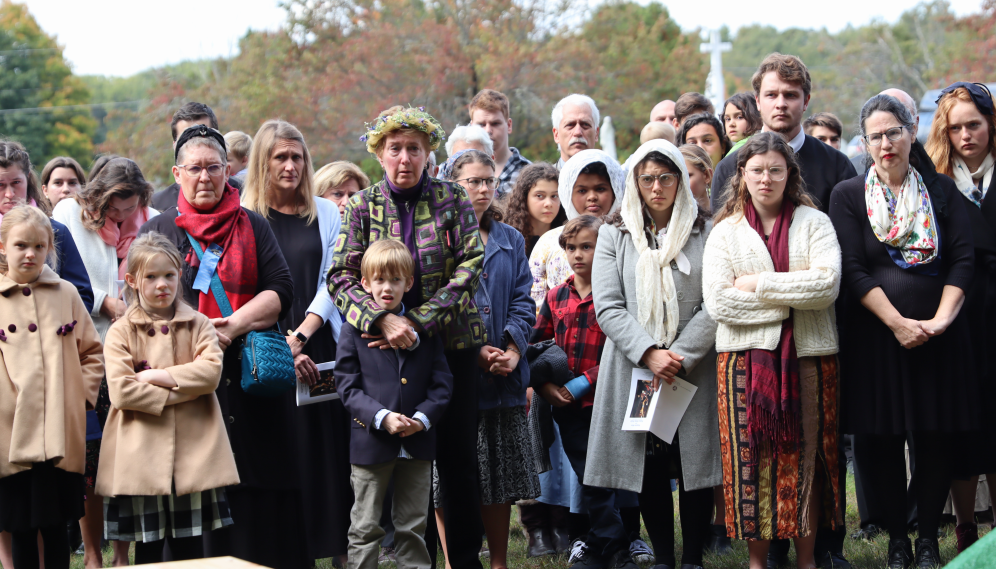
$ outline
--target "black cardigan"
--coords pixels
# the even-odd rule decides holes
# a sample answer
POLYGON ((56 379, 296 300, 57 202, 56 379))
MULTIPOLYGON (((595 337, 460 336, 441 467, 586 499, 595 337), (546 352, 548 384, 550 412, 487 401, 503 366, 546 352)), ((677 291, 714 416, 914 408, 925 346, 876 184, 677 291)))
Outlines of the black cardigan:
MULTIPOLYGON (((853 165, 846 155, 813 137, 806 135, 804 144, 796 155, 800 163, 802 177, 806 185, 806 189, 820 210, 825 213, 829 213, 830 195, 836 185, 857 175, 853 165)), ((723 159, 716 167, 713 180, 710 200, 712 212, 717 212, 725 202, 723 191, 727 183, 735 174, 738 154, 742 146, 723 159)))

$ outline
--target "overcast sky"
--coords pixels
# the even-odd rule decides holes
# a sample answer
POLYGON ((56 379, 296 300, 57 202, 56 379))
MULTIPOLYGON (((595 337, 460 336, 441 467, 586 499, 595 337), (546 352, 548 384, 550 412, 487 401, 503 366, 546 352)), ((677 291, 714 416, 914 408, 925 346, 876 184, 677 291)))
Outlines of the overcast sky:
MULTIPOLYGON (((278 29, 284 20, 284 12, 275 0, 23 0, 46 33, 56 35, 76 73, 127 76, 146 69, 185 60, 235 55, 239 40, 249 30, 278 29)), ((727 25, 733 30, 750 23, 767 23, 781 29, 792 27, 825 27, 835 32, 849 24, 861 25, 877 17, 893 23, 903 11, 917 4, 915 0, 835 0, 832 4, 811 2, 774 2, 763 0, 663 0, 674 19, 686 30, 727 25)), ((957 15, 979 11, 983 0, 949 0, 957 15)))

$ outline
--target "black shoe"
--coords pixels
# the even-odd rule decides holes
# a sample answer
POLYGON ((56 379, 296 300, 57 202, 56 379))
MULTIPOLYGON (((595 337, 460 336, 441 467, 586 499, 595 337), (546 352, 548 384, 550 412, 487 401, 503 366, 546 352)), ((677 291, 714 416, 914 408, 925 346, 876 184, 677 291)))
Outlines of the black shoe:
POLYGON ((887 569, 910 569, 913 560, 912 545, 910 539, 906 538, 890 539, 887 560, 887 569))
POLYGON ((827 552, 817 562, 819 569, 852 569, 851 565, 842 555, 835 552, 827 552))
POLYGON ((556 554, 556 550, 551 546, 551 542, 545 531, 539 527, 528 532, 528 540, 527 557, 530 558, 556 554))
POLYGON ((874 524, 868 524, 868 525, 855 532, 850 535, 850 538, 856 540, 862 540, 871 541, 880 534, 884 533, 884 529, 874 524))
POLYGON ((571 544, 568 533, 565 529, 553 528, 551 532, 552 540, 551 544, 557 554, 564 554, 569 552, 571 548, 571 544))
POLYGON ((711 552, 717 555, 726 555, 732 552, 732 546, 731 539, 726 534, 726 529, 724 525, 710 524, 710 535, 706 538, 705 551, 711 552))
POLYGON ((780 569, 789 567, 789 562, 787 553, 776 552, 771 549, 769 549, 767 560, 767 569, 780 569))
POLYGON ((633 560, 628 548, 617 551, 611 557, 607 565, 608 569, 639 569, 639 567, 633 560))
POLYGON ((932 569, 940 567, 941 563, 938 540, 929 538, 918 538, 915 543, 915 548, 916 552, 914 566, 918 569, 932 569))

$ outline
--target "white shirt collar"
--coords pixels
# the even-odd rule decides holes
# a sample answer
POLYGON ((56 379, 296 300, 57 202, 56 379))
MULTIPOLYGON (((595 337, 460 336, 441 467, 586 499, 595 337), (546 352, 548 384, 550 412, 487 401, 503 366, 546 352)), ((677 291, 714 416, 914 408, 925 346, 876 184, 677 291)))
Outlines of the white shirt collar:
MULTIPOLYGON (((805 142, 805 131, 800 127, 799 133, 795 136, 792 140, 788 141, 794 152, 798 153, 801 149, 805 142)), ((762 132, 770 132, 766 127, 762 127, 762 132)))

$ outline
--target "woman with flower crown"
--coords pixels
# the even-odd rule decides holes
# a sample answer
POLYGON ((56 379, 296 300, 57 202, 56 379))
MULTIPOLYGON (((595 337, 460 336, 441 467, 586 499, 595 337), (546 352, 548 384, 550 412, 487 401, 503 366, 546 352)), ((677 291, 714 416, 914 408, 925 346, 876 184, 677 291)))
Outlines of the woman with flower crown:
MULTIPOLYGON (((328 276, 330 295, 349 323, 363 331, 363 337, 383 349, 408 349, 422 337, 442 335, 447 362, 454 377, 454 388, 449 407, 439 425, 425 425, 429 429, 438 428, 436 462, 443 493, 441 497, 446 525, 447 558, 453 567, 482 567, 479 559, 483 530, 480 514, 477 463, 478 384, 476 375, 478 353, 486 340, 485 325, 473 299, 479 278, 489 277, 480 271, 485 257, 474 208, 464 189, 455 183, 431 178, 427 170, 430 151, 436 150, 445 138, 441 125, 422 108, 403 108, 398 105, 382 112, 367 128, 361 139, 386 172, 384 179, 354 195, 348 203, 328 276), (367 247, 380 238, 404 242, 415 262, 415 285, 403 295, 401 316, 382 310, 360 284, 360 266, 367 247)), ((431 558, 435 558, 435 531, 427 531, 426 540, 431 558)))

